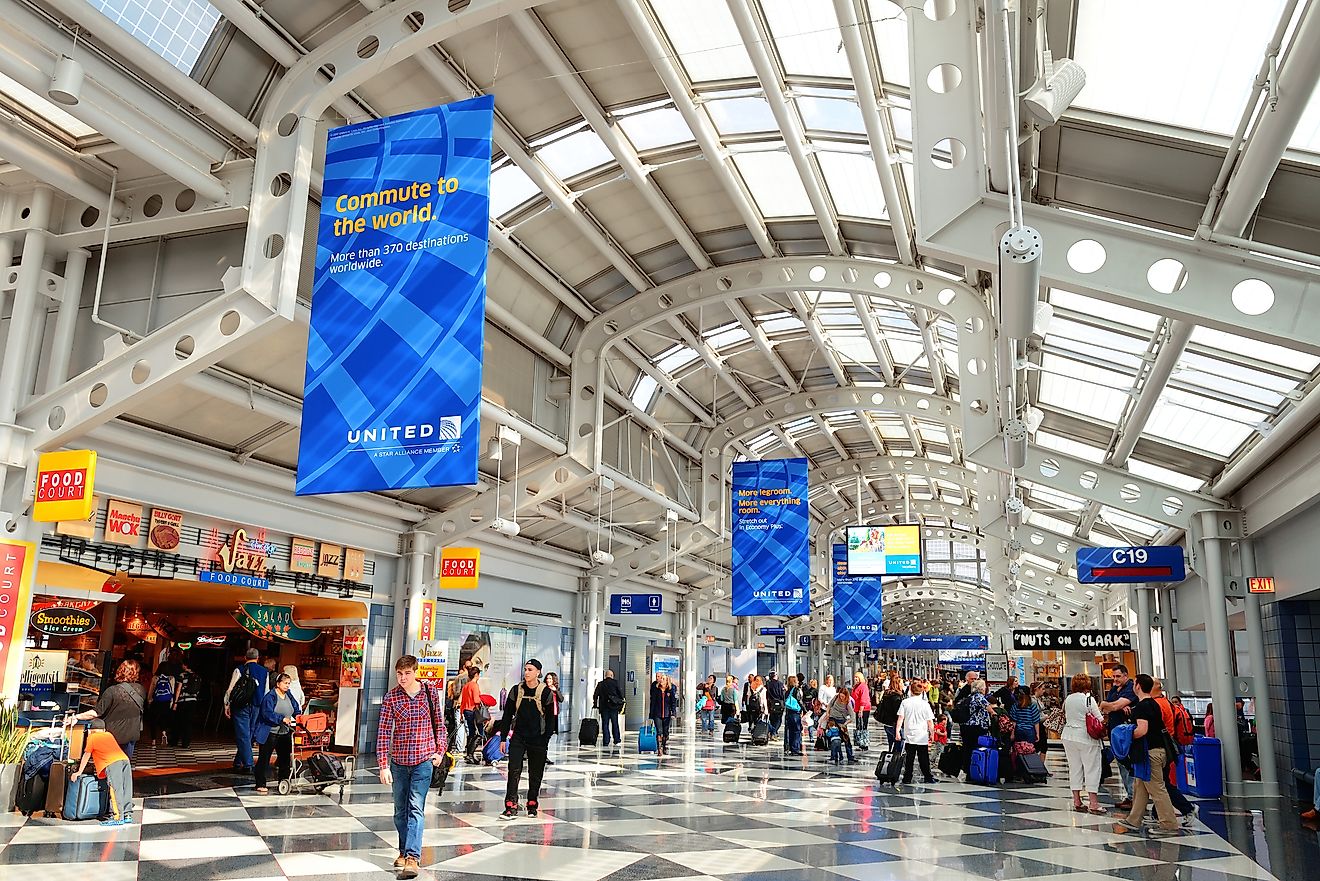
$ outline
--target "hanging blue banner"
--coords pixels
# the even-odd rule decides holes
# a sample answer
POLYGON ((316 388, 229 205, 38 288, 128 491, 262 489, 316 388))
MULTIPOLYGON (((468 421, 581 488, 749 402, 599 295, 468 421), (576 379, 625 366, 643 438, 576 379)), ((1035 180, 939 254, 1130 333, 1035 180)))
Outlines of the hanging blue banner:
POLYGON ((988 647, 988 637, 971 635, 903 635, 883 634, 868 641, 872 647, 902 650, 944 650, 985 651, 988 647))
POLYGON ((848 548, 846 544, 839 543, 832 546, 833 606, 833 637, 836 642, 849 641, 867 641, 880 634, 882 619, 882 578, 877 575, 849 575, 848 548))
POLYGON ((732 476, 732 561, 733 615, 792 617, 809 614, 809 554, 808 463, 805 458, 734 462, 732 476))
POLYGON ((493 98, 483 97, 334 129, 328 135, 315 267, 296 487, 297 495, 474 484, 477 478, 486 281, 493 98))

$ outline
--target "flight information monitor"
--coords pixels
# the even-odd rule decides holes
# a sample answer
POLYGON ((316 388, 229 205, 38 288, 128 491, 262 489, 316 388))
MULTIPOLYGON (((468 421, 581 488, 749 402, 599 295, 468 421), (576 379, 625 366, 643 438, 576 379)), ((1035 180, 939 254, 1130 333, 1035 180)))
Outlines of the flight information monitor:
POLYGON ((850 526, 846 528, 847 561, 848 575, 917 576, 923 575, 920 529, 919 525, 900 525, 896 526, 850 526))

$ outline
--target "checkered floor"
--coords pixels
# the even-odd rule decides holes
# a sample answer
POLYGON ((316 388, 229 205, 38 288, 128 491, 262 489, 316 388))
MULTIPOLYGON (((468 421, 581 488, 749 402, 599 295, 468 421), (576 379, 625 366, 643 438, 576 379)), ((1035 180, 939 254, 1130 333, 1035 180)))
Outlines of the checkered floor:
MULTIPOLYGON (((862 754, 863 764, 834 768, 817 752, 792 761, 782 758, 778 746, 730 748, 700 737, 694 743, 677 740, 668 759, 559 746, 547 774, 540 818, 498 822, 506 770, 461 765, 438 802, 429 800, 423 850, 424 880, 461 881, 496 878, 547 881, 616 881, 654 879, 718 879, 722 881, 903 881, 1022 878, 1080 881, 1269 881, 1269 850, 1249 843, 1268 838, 1257 818, 1204 809, 1195 827, 1174 841, 1112 835, 1108 818, 1071 812, 1065 776, 1039 787, 988 788, 947 781, 931 786, 879 787, 871 774, 878 753, 862 754), (1238 823, 1249 855, 1206 824, 1238 823)), ((137 825, 124 829, 0 814, 0 876, 48 881, 219 881, 224 878, 389 881, 395 841, 389 792, 365 769, 343 795, 260 796, 217 775, 221 788, 145 796, 137 825)), ((1285 881, 1313 878, 1313 864, 1282 865, 1275 851, 1277 877, 1285 881)), ((1276 813, 1271 823, 1292 819, 1276 813)))

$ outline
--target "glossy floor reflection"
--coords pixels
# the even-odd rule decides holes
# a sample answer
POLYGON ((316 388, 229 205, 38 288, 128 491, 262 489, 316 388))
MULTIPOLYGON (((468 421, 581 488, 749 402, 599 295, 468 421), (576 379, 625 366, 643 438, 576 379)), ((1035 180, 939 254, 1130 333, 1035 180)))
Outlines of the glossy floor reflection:
MULTIPOLYGON (((718 879, 725 881, 901 881, 1026 878, 1077 881, 1297 881, 1314 876, 1320 852, 1315 835, 1281 810, 1252 813, 1205 802, 1195 827, 1172 841, 1112 835, 1109 818, 1071 812, 1063 774, 1044 786, 997 789, 944 781, 934 786, 879 787, 872 776, 875 750, 858 765, 835 768, 819 752, 791 761, 780 757, 779 746, 727 748, 699 737, 665 758, 560 746, 554 750, 539 818, 500 822, 505 769, 460 766, 441 798, 429 801, 421 877, 442 881, 501 878, 546 881, 624 881, 628 879, 718 879)), ((112 829, 84 824, 0 816, 0 875, 55 881, 220 881, 224 879, 293 879, 389 881, 394 835, 389 793, 365 769, 343 796, 258 796, 225 774, 147 781, 140 826, 112 829)))

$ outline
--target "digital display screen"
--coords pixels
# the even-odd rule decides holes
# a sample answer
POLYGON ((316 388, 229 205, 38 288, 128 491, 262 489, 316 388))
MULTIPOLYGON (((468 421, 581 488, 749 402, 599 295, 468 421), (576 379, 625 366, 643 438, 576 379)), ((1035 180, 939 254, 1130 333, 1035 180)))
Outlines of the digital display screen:
POLYGON ((916 525, 894 526, 851 526, 846 528, 847 563, 849 575, 918 576, 923 574, 920 527, 916 525))

